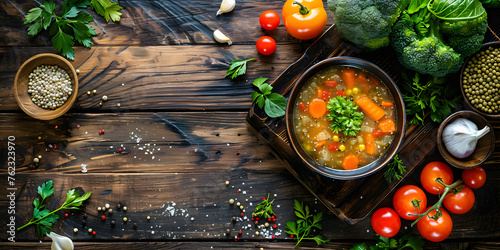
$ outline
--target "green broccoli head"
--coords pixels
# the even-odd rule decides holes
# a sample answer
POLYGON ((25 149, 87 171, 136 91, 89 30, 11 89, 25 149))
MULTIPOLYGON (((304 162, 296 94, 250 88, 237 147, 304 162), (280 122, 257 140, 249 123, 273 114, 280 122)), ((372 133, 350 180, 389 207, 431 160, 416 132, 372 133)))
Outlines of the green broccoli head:
POLYGON ((392 29, 391 36, 390 34, 391 45, 395 50, 399 54, 403 53, 405 48, 409 46, 412 43, 417 40, 417 35, 413 27, 413 22, 404 12, 401 19, 395 23, 392 29))
POLYGON ((487 13, 485 12, 484 14, 477 18, 471 20, 457 21, 445 21, 440 24, 440 31, 448 45, 455 49, 456 52, 461 54, 464 58, 469 56, 475 53, 481 48, 484 37, 486 33, 488 24, 487 21, 487 13))
POLYGON ((358 1, 342 0, 328 0, 329 9, 335 14, 335 24, 341 37, 346 40, 363 46, 369 49, 377 49, 389 45, 389 36, 391 32, 391 28, 398 18, 401 11, 401 0, 362 0, 358 1))

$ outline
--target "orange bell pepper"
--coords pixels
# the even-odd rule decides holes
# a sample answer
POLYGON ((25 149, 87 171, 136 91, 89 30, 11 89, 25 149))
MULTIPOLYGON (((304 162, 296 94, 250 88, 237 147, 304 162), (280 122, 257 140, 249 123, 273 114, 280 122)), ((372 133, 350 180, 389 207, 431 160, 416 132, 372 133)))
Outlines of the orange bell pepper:
POLYGON ((301 40, 309 40, 314 38, 321 34, 327 22, 327 14, 324 8, 323 1, 321 0, 287 0, 282 11, 282 17, 286 30, 294 37, 301 40))

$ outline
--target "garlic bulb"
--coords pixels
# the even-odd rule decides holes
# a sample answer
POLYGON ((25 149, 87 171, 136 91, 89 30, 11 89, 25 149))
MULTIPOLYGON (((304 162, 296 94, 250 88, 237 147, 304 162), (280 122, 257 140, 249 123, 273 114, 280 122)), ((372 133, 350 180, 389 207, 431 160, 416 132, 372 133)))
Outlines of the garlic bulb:
POLYGON ((228 45, 231 45, 232 43, 232 41, 219 30, 215 30, 213 34, 216 41, 220 43, 226 43, 227 41, 228 45))
POLYGON ((467 119, 463 118, 460 118, 445 127, 442 134, 442 138, 446 148, 452 155, 458 158, 465 158, 471 155, 474 151, 476 147, 478 140, 489 132, 490 128, 486 126, 482 129, 480 131, 475 123, 467 119))
POLYGON ((59 235, 53 232, 49 233, 51 234, 46 235, 51 238, 53 242, 51 248, 51 250, 72 250, 75 248, 71 239, 67 237, 59 235))
POLYGON ((231 12, 235 7, 235 0, 222 0, 220 7, 220 8, 217 12, 217 16, 221 14, 231 12))

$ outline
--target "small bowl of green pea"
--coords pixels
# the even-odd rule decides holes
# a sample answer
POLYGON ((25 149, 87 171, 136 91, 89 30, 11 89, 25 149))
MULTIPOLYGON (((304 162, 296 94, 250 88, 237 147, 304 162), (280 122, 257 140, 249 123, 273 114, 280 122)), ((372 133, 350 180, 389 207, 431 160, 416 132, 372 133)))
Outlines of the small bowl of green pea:
POLYGON ((468 106, 474 111, 488 118, 496 119, 500 119, 500 42, 484 43, 479 51, 467 58, 461 70, 460 79, 460 85, 462 94, 468 106))

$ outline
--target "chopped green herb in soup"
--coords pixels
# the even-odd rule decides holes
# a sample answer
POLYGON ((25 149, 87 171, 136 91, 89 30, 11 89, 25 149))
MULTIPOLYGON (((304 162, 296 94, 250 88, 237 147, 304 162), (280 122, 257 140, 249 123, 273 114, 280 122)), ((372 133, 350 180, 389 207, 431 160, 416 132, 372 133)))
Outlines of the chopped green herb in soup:
POLYGON ((293 109, 293 121, 295 132, 302 148, 319 164, 336 169, 355 169, 369 164, 384 154, 388 147, 392 143, 397 125, 394 108, 394 101, 386 86, 370 73, 357 68, 341 67, 334 67, 320 72, 307 81, 301 90, 293 109))

